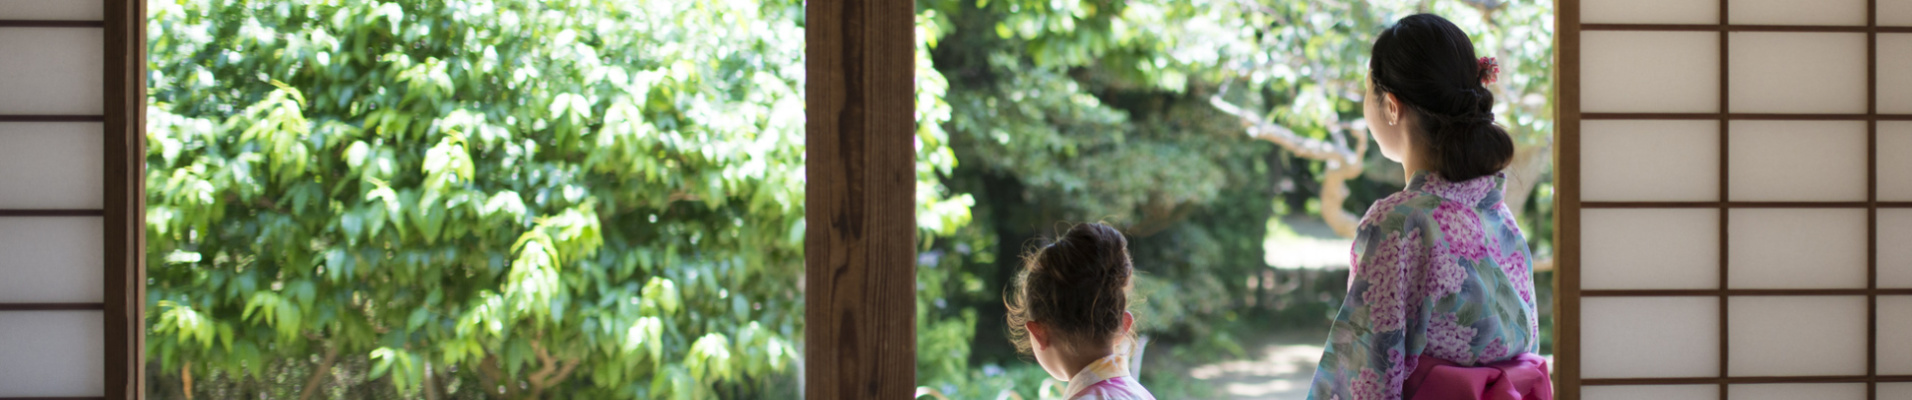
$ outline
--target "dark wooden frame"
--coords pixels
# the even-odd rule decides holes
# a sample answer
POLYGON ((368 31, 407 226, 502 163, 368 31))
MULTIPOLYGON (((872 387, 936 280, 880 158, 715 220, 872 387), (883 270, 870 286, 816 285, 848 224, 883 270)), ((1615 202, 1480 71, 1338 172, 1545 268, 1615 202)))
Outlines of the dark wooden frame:
POLYGON ((1554 242, 1556 265, 1555 281, 1554 378, 1557 398, 1561 400, 1579 400, 1582 383, 1580 369, 1580 262, 1581 258, 1580 223, 1581 204, 1580 155, 1580 0, 1558 0, 1556 7, 1555 55, 1556 93, 1555 200, 1554 242))
POLYGON ((914 173, 914 2, 909 0, 811 0, 806 3, 806 125, 805 338, 804 390, 811 399, 910 399, 915 385, 914 258, 915 252, 914 173))
POLYGON ((103 206, 99 209, 0 209, 0 217, 36 217, 101 216, 103 223, 104 282, 103 301, 98 303, 0 303, 0 311, 101 311, 103 319, 104 397, 71 397, 63 399, 144 399, 144 195, 143 180, 146 42, 145 37, 145 2, 140 0, 102 0, 102 20, 0 20, 0 27, 103 29, 102 115, 0 115, 0 122, 97 122, 103 124, 103 206))
POLYGON ((104 209, 106 268, 105 313, 106 399, 145 399, 144 359, 145 247, 144 137, 146 100, 146 2, 142 0, 103 0, 105 25, 104 117, 105 127, 104 209))
POLYGON ((1861 26, 1731 25, 1729 0, 1719 0, 1718 24, 1580 24, 1580 0, 1560 0, 1557 11, 1559 91, 1558 203, 1556 243, 1559 261, 1556 344, 1558 357, 1556 378, 1562 400, 1577 400, 1583 386, 1677 384, 1718 385, 1720 400, 1728 399, 1728 385, 1768 383, 1866 383, 1868 398, 1877 398, 1877 383, 1912 382, 1912 375, 1880 375, 1877 370, 1878 295, 1912 295, 1912 289, 1881 289, 1877 282, 1877 210, 1883 208, 1912 208, 1912 202, 1881 202, 1877 196, 1877 121, 1912 121, 1912 114, 1879 114, 1877 107, 1877 38, 1880 33, 1912 33, 1912 27, 1889 27, 1877 25, 1877 0, 1867 0, 1867 23, 1861 26), (1720 34, 1719 113, 1580 113, 1580 36, 1583 31, 1708 31, 1720 34), (1719 172, 1718 202, 1580 202, 1579 123, 1584 120, 1623 120, 1718 120, 1719 172), (1580 215, 1583 209, 1623 209, 1627 208, 1685 209, 1708 208, 1719 210, 1719 281, 1717 289, 1677 290, 1581 290, 1580 285, 1580 215), (1580 302, 1583 297, 1717 297, 1719 301, 1719 373, 1718 377, 1581 379, 1580 372, 1580 302), (1731 201, 1729 190, 1729 124, 1735 120, 1866 121, 1867 196, 1865 201, 1823 202, 1777 202, 1731 201), (1812 32, 1865 34, 1867 42, 1866 70, 1867 112, 1860 114, 1812 114, 1732 113, 1730 107, 1729 40, 1731 32, 1812 32), (1728 233, 1729 210, 1758 208, 1809 209, 1862 209, 1867 211, 1867 286, 1862 289, 1735 289, 1729 287, 1728 233), (1735 296, 1864 296, 1867 300, 1866 374, 1846 376, 1730 376, 1729 367, 1729 299, 1735 296))

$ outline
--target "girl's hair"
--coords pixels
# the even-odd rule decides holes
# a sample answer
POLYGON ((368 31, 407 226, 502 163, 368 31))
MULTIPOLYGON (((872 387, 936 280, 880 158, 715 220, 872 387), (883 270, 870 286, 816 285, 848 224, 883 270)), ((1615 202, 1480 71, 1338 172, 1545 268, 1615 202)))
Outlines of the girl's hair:
POLYGON ((1410 136, 1426 150, 1421 153, 1435 173, 1447 180, 1458 182, 1492 174, 1504 168, 1510 161, 1514 152, 1512 140, 1503 128, 1495 124, 1492 110, 1494 95, 1483 85, 1483 79, 1493 71, 1482 71, 1469 37, 1450 21, 1434 14, 1416 14, 1404 18, 1381 32, 1373 45, 1370 66, 1371 82, 1378 93, 1392 93, 1418 117, 1421 130, 1410 136))
POLYGON ((1010 338, 1025 355, 1032 352, 1025 323, 1032 321, 1041 323, 1053 343, 1067 352, 1082 350, 1079 346, 1100 346, 1114 341, 1120 332, 1129 301, 1133 268, 1126 246, 1126 238, 1116 229, 1100 223, 1082 223, 1074 226, 1056 241, 1023 256, 1023 265, 1006 300, 1010 338))

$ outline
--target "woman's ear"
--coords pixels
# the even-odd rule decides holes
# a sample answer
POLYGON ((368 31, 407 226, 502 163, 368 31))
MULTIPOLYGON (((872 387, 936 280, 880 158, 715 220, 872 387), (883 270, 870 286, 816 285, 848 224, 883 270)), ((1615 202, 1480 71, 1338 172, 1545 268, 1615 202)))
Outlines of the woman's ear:
POLYGON ((1401 104, 1396 96, 1392 93, 1382 93, 1384 106, 1384 110, 1387 116, 1387 121, 1388 125, 1392 126, 1396 125, 1400 122, 1402 113, 1401 104))
POLYGON ((1133 332, 1134 318, 1133 314, 1128 311, 1124 311, 1123 316, 1123 320, 1121 328, 1122 332, 1133 332))
POLYGON ((1038 322, 1032 321, 1027 321, 1024 326, 1031 338, 1032 351, 1039 351, 1048 347, 1048 338, 1043 328, 1038 322))

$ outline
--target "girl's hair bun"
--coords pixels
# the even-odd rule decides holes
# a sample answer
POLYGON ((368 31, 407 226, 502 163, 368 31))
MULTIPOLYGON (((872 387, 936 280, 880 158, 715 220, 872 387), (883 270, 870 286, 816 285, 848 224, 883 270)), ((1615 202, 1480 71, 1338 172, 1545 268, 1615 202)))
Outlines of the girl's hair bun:
POLYGON ((1076 224, 1054 242, 1025 254, 1022 267, 1006 300, 1010 335, 1021 351, 1028 352, 1030 348, 1024 323, 1035 321, 1041 323, 1057 344, 1068 350, 1076 346, 1112 343, 1121 330, 1123 315, 1127 310, 1133 275, 1133 266, 1127 250, 1127 240, 1117 229, 1101 223, 1076 224))

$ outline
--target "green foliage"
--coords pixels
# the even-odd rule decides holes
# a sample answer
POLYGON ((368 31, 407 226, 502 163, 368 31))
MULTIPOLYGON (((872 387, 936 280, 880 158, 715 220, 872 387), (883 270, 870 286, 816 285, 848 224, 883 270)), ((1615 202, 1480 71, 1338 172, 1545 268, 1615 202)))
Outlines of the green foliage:
MULTIPOLYGON (((1373 2, 1326 2, 1283 0, 918 0, 937 27, 935 68, 956 83, 948 90, 950 147, 962 164, 943 182, 976 198, 974 223, 932 247, 919 268, 919 298, 919 379, 927 386, 981 384, 974 369, 1030 363, 1016 357, 1003 332, 1001 293, 1032 239, 1056 235, 1066 222, 1105 221, 1124 227, 1141 277, 1137 283, 1139 328, 1156 339, 1150 347, 1177 357, 1209 359, 1244 351, 1236 339, 1252 311, 1239 301, 1249 293, 1243 278, 1266 268, 1263 251, 1270 219, 1289 213, 1322 214, 1317 200, 1324 165, 1244 134, 1240 120, 1209 105, 1212 95, 1255 111, 1307 138, 1328 141, 1335 129, 1360 133, 1362 86, 1373 35, 1395 19, 1417 11, 1447 15, 1473 35, 1482 55, 1498 57, 1503 68, 1497 113, 1522 147, 1547 146, 1551 132, 1551 2, 1450 0, 1373 2), (941 357, 967 348, 966 361, 941 357), (966 335, 954 326, 973 322, 975 328, 966 335)), ((1358 215, 1372 202, 1404 186, 1402 170, 1373 149, 1363 156, 1366 173, 1348 184, 1354 193, 1341 207, 1358 215)), ((1550 185, 1545 175, 1519 218, 1543 257, 1550 232, 1550 185)), ((1261 312, 1307 319, 1274 319, 1254 331, 1321 323, 1327 318, 1293 310, 1333 310, 1326 292, 1321 299, 1306 299, 1302 308, 1261 312)), ((1171 371, 1147 371, 1144 381, 1176 380, 1171 371)), ((1033 397, 1034 385, 1019 382, 1012 389, 1033 397)))
MULTIPOLYGON (((518 398, 715 398, 790 396, 800 352, 803 203, 802 9, 798 2, 613 0, 519 0, 255 2, 183 0, 152 2, 148 169, 151 342, 157 382, 219 376, 303 385, 272 372, 281 363, 326 376, 345 374, 313 356, 337 350, 341 367, 363 359, 366 382, 387 382, 402 397, 446 395, 518 398)), ((934 179, 955 165, 940 124, 951 112, 941 100, 946 84, 924 61, 920 87, 919 215, 931 235, 967 224, 969 199, 944 190, 934 179)))
MULTIPOLYGON (((802 8, 799 2, 624 0, 333 0, 306 2, 174 0, 151 3, 148 209, 152 382, 184 382, 197 375, 201 395, 233 398, 233 387, 271 386, 271 398, 297 397, 313 374, 327 398, 779 398, 793 396, 802 340, 803 122, 802 8)), ((1203 0, 919 0, 917 25, 917 201, 922 253, 918 260, 918 371, 922 384, 958 398, 997 397, 1005 388, 1033 398, 1045 374, 1011 352, 1002 327, 1001 292, 1029 239, 1054 234, 1059 222, 1105 220, 1126 227, 1139 268, 1141 328, 1174 355, 1200 358, 1240 352, 1242 277, 1264 268, 1262 242, 1278 210, 1317 213, 1320 165, 1243 135, 1240 122, 1206 103, 1217 92, 1313 139, 1360 116, 1358 90, 1370 34, 1399 14, 1423 8, 1453 17, 1503 63, 1504 119, 1524 146, 1544 143, 1551 128, 1551 55, 1549 2, 1446 0, 1407 3, 1203 0)), ((1397 169, 1373 152, 1345 207, 1354 212, 1400 186, 1397 169)), ((1519 219, 1544 251, 1552 188, 1543 182, 1519 219)))

